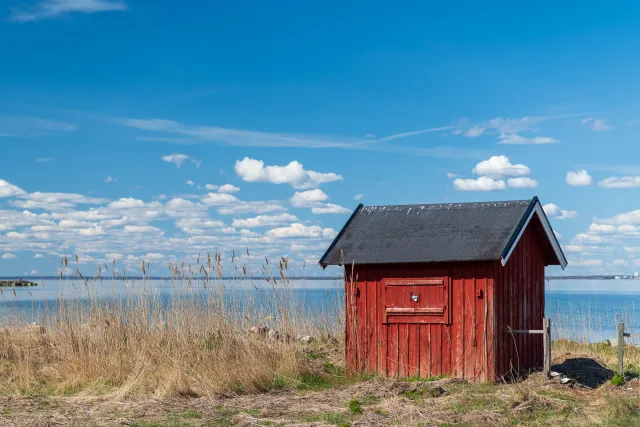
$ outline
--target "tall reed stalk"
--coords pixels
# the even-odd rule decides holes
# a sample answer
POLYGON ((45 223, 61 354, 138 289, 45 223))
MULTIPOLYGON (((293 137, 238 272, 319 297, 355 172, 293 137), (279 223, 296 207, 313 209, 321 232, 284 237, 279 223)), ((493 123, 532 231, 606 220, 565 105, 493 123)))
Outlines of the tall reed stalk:
MULTIPOLYGON (((288 275, 288 261, 285 257, 273 264, 266 258, 260 273, 267 280, 254 278, 250 266, 238 266, 234 253, 228 272, 224 271, 220 254, 211 254, 193 264, 169 265, 171 279, 158 283, 147 278, 148 263, 141 264, 140 280, 119 276, 116 263, 101 266, 92 278, 83 277, 76 265, 76 275, 63 280, 63 291, 55 303, 33 302, 35 325, 25 325, 17 310, 6 315, 0 334, 0 393, 77 393, 84 394, 111 393, 123 396, 146 394, 167 395, 225 395, 266 390, 288 381, 295 381, 312 369, 297 336, 312 335, 321 346, 332 336, 341 341, 344 329, 343 302, 337 291, 334 297, 328 296, 322 304, 305 305, 303 296, 288 275), (250 333, 249 328, 260 325, 277 331, 278 338, 273 340, 261 333, 250 333), (225 274, 241 280, 223 280, 225 274)), ((63 259, 66 269, 70 261, 63 259)))

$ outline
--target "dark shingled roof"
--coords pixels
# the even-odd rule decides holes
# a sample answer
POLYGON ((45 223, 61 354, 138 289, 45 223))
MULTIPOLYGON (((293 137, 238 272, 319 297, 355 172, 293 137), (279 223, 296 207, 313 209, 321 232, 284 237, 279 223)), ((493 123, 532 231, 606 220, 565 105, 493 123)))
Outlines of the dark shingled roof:
POLYGON ((518 237, 519 233, 532 211, 539 204, 538 198, 530 200, 472 203, 430 204, 385 206, 367 206, 359 205, 320 261, 321 266, 342 265, 341 252, 344 252, 344 263, 369 264, 472 261, 499 260, 505 256, 518 237))

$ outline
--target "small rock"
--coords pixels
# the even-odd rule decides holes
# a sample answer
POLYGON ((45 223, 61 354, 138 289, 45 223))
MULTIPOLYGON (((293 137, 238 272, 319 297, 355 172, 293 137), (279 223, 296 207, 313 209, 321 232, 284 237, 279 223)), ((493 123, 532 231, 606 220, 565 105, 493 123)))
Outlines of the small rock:
POLYGON ((571 380, 571 379, 567 377, 563 377, 560 379, 560 383, 562 384, 566 384, 570 382, 571 380))
POLYGON ((257 335, 263 337, 267 335, 267 333, 268 329, 263 325, 256 325, 258 326, 254 326, 249 329, 249 333, 257 335))
POLYGON ((308 336, 302 336, 299 341, 305 344, 308 344, 314 342, 315 340, 312 336, 306 335, 308 336))
POLYGON ((552 377, 556 377, 560 376, 560 373, 553 371, 552 370, 550 374, 552 377))
POLYGON ((267 331, 267 336, 270 340, 275 341, 279 340, 279 334, 276 330, 272 329, 269 329, 268 333, 267 331))

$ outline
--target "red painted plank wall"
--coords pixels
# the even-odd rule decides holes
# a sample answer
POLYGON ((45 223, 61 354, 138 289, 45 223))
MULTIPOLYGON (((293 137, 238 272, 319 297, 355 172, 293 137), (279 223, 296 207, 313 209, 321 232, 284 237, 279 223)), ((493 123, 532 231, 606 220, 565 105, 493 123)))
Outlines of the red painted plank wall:
POLYGON ((445 375, 468 378, 472 380, 493 380, 508 374, 513 369, 528 369, 542 367, 542 335, 507 334, 507 327, 514 329, 541 329, 544 312, 544 265, 543 252, 533 227, 528 226, 505 266, 498 261, 467 263, 419 265, 358 265, 347 268, 346 293, 347 318, 346 327, 346 361, 349 370, 376 372, 383 375, 404 377, 419 376, 425 378, 438 375, 445 375), (439 323, 384 323, 385 309, 385 279, 424 279, 444 276, 451 290, 451 322, 447 324, 439 323))
POLYGON ((497 347, 496 370, 497 378, 506 375, 512 370, 540 368, 543 362, 543 339, 541 334, 510 334, 506 331, 508 326, 516 330, 542 329, 542 325, 544 314, 544 272, 545 264, 542 250, 533 227, 529 226, 525 231, 505 266, 497 262, 494 268, 494 274, 496 278, 496 315, 497 325, 501 325, 497 332, 497 347))
POLYGON ((346 288, 347 315, 346 330, 347 341, 346 350, 347 365, 350 370, 377 372, 384 375, 405 377, 418 376, 425 378, 438 375, 462 376, 475 380, 485 380, 494 378, 494 334, 495 324, 493 299, 494 291, 494 263, 489 262, 430 266, 424 265, 362 265, 348 268, 346 288), (423 279, 443 276, 451 289, 452 300, 448 308, 452 313, 451 324, 433 323, 384 323, 385 301, 384 279, 414 278, 423 279))

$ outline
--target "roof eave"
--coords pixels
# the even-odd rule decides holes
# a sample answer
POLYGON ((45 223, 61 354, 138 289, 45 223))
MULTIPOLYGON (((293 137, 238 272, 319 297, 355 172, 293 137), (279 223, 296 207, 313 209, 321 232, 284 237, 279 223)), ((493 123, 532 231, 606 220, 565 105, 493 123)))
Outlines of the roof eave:
POLYGON ((501 262, 503 266, 507 263, 509 258, 517 245, 517 244, 534 214, 537 214, 542 225, 548 240, 552 247, 557 260, 562 269, 566 268, 568 262, 563 252, 555 234, 542 207, 538 198, 534 197, 506 246, 501 256, 501 262))
POLYGON ((364 205, 361 202, 352 213, 332 242, 321 258, 318 263, 322 266, 323 269, 330 264, 324 262, 326 258, 330 252, 339 240, 342 235, 357 213, 364 205))

